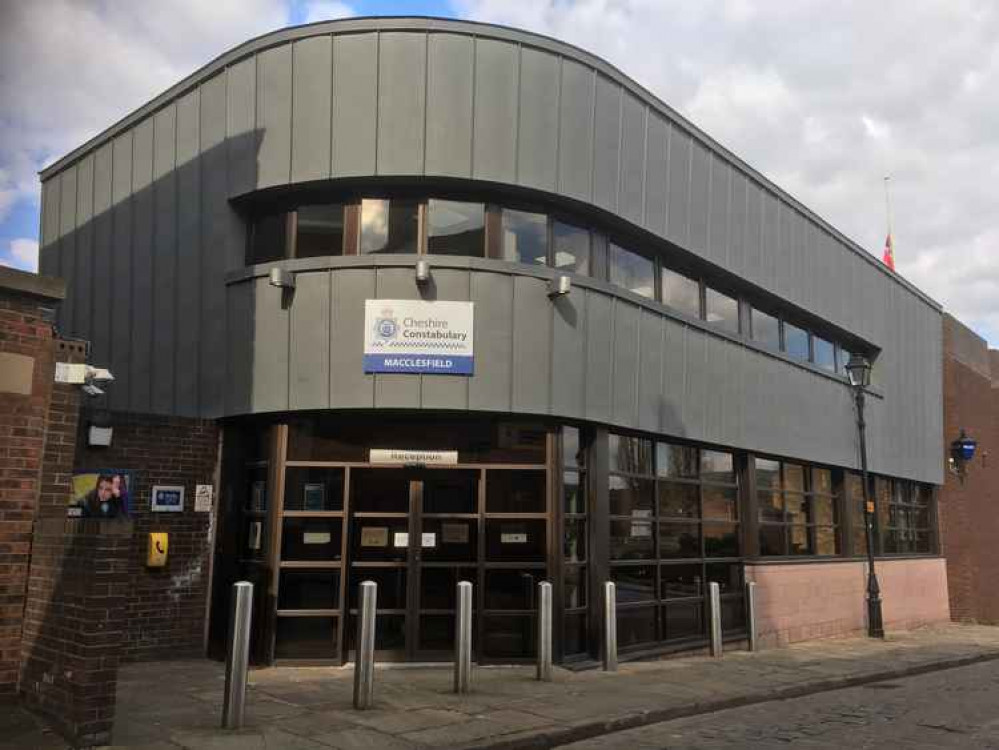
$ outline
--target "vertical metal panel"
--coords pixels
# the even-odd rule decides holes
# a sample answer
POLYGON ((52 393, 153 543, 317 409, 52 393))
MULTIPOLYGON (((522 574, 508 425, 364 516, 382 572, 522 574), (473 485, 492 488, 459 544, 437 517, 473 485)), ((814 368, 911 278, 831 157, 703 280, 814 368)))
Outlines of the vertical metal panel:
POLYGON ((620 215, 639 225, 643 223, 645 172, 647 159, 646 154, 646 135, 647 107, 635 97, 625 93, 622 102, 622 140, 620 160, 620 187, 618 205, 620 215))
POLYGON ((567 196, 587 201, 591 194, 591 184, 593 141, 593 117, 595 74, 589 68, 564 58, 562 63, 559 105, 558 182, 559 191, 567 196))
POLYGON ((170 105, 156 114, 154 122, 154 150, 152 178, 154 194, 153 283, 155 287, 153 298, 152 345, 152 375, 151 408, 153 412, 167 414, 173 411, 174 367, 176 352, 176 330, 177 302, 176 298, 177 270, 177 178, 176 166, 177 114, 176 105, 170 105))
POLYGON ((330 408, 371 408, 374 404, 374 376, 363 373, 364 301, 375 296, 375 271, 371 269, 336 270, 333 274, 333 292, 331 309, 330 370, 330 408))
POLYGON ((612 420, 615 424, 632 425, 637 422, 639 365, 639 320, 640 308, 623 300, 616 300, 613 306, 613 340, 611 396, 612 400, 612 420))
POLYGON ((288 183, 290 176, 292 113, 292 44, 284 44, 261 51, 257 57, 256 128, 259 144, 257 155, 257 174, 256 185, 257 189, 288 183))
POLYGON ((480 38, 476 40, 473 130, 473 176, 477 179, 515 182, 519 64, 518 46, 509 43, 480 38))
POLYGON ((730 187, 732 170, 723 159, 716 157, 711 158, 710 211, 708 222, 708 243, 705 254, 713 262, 722 266, 726 266, 730 239, 731 193, 730 187))
POLYGON ((794 218, 796 211, 785 203, 779 205, 779 217, 778 242, 773 248, 776 258, 776 272, 773 289, 779 294, 785 297, 789 296, 792 282, 792 257, 794 250, 794 218))
POLYGON ((780 261, 779 252, 779 228, 778 201, 772 193, 765 191, 763 195, 763 214, 761 260, 762 276, 769 289, 776 288, 777 268, 780 261))
POLYGON ((622 86, 598 74, 596 84, 596 99, 594 115, 593 203, 613 211, 617 211, 620 161, 622 86))
POLYGON ((133 271, 132 282, 133 296, 131 336, 130 379, 130 409, 137 412, 148 412, 150 407, 151 365, 151 345, 153 318, 153 210, 152 179, 153 157, 153 119, 146 119, 134 128, 133 157, 133 239, 132 243, 133 271))
POLYGON ((128 410, 129 404, 129 380, 128 373, 131 354, 132 286, 131 245, 132 207, 130 203, 132 171, 132 141, 133 131, 128 130, 113 141, 112 196, 113 242, 111 280, 111 293, 113 300, 110 313, 111 327, 111 371, 118 374, 119 379, 109 394, 109 403, 112 409, 128 410))
POLYGON ((522 185, 551 191, 555 190, 557 176, 559 84, 559 60, 556 56, 525 46, 521 51, 521 71, 520 76, 517 169, 518 181, 522 185))
MULTIPOLYGON (((197 89, 179 99, 177 105, 177 152, 176 156, 177 196, 177 281, 171 295, 176 307, 176 324, 177 336, 174 369, 175 395, 175 409, 177 413, 188 416, 199 414, 199 402, 200 276, 200 259, 201 241, 200 232, 201 198, 199 145, 200 137, 200 110, 201 90, 197 89)), ((216 86, 208 90, 209 94, 219 94, 216 86)))
POLYGON ((691 186, 689 236, 690 247, 700 254, 704 255, 707 246, 710 175, 710 159, 707 149, 699 143, 693 141, 691 156, 691 186))
POLYGON ((374 175, 376 154, 378 63, 378 34, 343 35, 334 37, 333 144, 333 176, 374 175))
POLYGON ((472 272, 470 285, 471 299, 475 303, 476 373, 469 381, 469 408, 486 411, 508 411, 511 407, 512 388, 513 332, 510 323, 513 319, 514 299, 514 277, 506 274, 472 272))
POLYGON ((552 303, 547 294, 547 283, 542 279, 519 276, 514 279, 513 316, 512 379, 512 406, 514 410, 530 413, 548 413, 550 406, 551 367, 550 354, 552 327, 552 303))
POLYGON ((748 180, 747 186, 746 219, 743 244, 744 273, 747 278, 755 283, 761 283, 761 270, 760 253, 762 229, 762 196, 760 188, 754 181, 748 180))
POLYGON ((613 410, 611 398, 612 394, 613 330, 613 299, 606 295, 588 290, 587 295, 586 312, 586 418, 596 421, 607 422, 612 420, 613 410))
POLYGON ((92 341, 92 285, 94 260, 93 253, 93 240, 94 236, 93 209, 94 152, 92 152, 78 162, 78 178, 76 216, 76 264, 72 290, 75 301, 74 308, 74 323, 76 335, 92 341))
POLYGON ((252 395, 254 360, 257 354, 254 350, 254 316, 256 307, 255 294, 255 281, 249 280, 242 283, 227 285, 226 290, 227 316, 231 322, 227 339, 227 379, 225 395, 227 415, 237 415, 252 412, 252 395))
POLYGON ((552 411, 570 418, 585 418, 586 372, 586 305, 588 296, 584 290, 576 289, 568 296, 556 298, 553 303, 553 331, 551 357, 552 377, 551 393, 552 411))
MULTIPOLYGON (((221 81, 218 77, 202 85, 203 92, 212 91, 213 97, 202 96, 202 130, 217 133, 220 124, 212 120, 221 112, 227 139, 229 162, 229 194, 233 196, 252 191, 257 186, 257 162, 260 139, 256 124, 256 74, 257 56, 253 55, 228 68, 221 81), (215 99, 216 95, 223 95, 228 104, 220 107, 215 99)), ((202 151, 206 144, 202 143, 202 151)))
POLYGON ((649 113, 646 174, 644 223, 646 228, 655 233, 661 235, 665 233, 666 213, 666 202, 668 179, 668 158, 667 123, 659 116, 651 112, 649 113))
POLYGON ((427 106, 426 117, 426 161, 425 170, 428 175, 467 177, 471 174, 472 100, 474 61, 472 38, 454 34, 430 34, 428 40, 427 106))
POLYGON ((293 73, 292 94, 291 182, 299 182, 329 178, 331 166, 332 122, 332 37, 323 35, 294 42, 292 68, 293 73))
POLYGON ((665 434, 681 437, 686 436, 688 432, 685 421, 686 337, 686 326, 668 318, 662 320, 663 328, 663 339, 660 424, 661 431, 665 434))
POLYGON ((297 273, 293 300, 290 306, 289 373, 289 408, 294 409, 323 409, 329 406, 329 397, 331 280, 329 271, 297 273))
POLYGON ((254 351, 251 388, 251 400, 253 411, 262 412, 287 410, 289 406, 289 307, 283 299, 284 290, 270 284, 266 277, 254 279, 254 294, 252 339, 254 351))
POLYGON ((94 266, 92 288, 92 360, 99 365, 110 367, 113 227, 111 211, 112 193, 112 143, 107 143, 95 152, 94 169, 94 266))
MULTIPOLYGON (((417 408, 420 404, 420 376, 404 374, 383 374, 375 376, 375 386, 374 390, 375 406, 379 408, 417 408)), ((381 299, 418 299, 420 295, 414 279, 413 268, 381 268, 376 271, 376 298, 381 299)))
POLYGON ((639 316, 639 356, 640 364, 638 372, 638 406, 637 425, 640 429, 657 432, 660 428, 663 340, 663 324, 661 315, 641 309, 639 316))
POLYGON ((689 135, 673 126, 670 135, 669 170, 667 237, 672 241, 686 246, 689 236, 691 139, 689 135))
POLYGON ((735 273, 742 274, 747 266, 745 250, 745 236, 747 216, 747 182, 745 176, 737 170, 733 170, 731 175, 730 194, 729 246, 727 262, 727 267, 735 273))
POLYGON ((379 57, 377 173, 381 175, 422 174, 424 155, 425 96, 427 39, 424 33, 382 33, 380 40, 379 57))
POLYGON ((41 227, 41 248, 47 248, 59 238, 60 212, 60 197, 62 172, 44 181, 42 185, 42 201, 43 211, 41 227))
POLYGON ((707 399, 714 396, 706 389, 709 376, 706 348, 706 335, 694 329, 686 328, 684 336, 685 346, 684 398, 685 402, 684 417, 686 427, 691 438, 703 440, 707 439, 706 431, 707 413, 707 399))
MULTIPOLYGON (((227 266, 226 258, 227 244, 233 240, 235 231, 230 222, 232 212, 226 188, 227 159, 224 78, 219 76, 203 85, 200 112, 201 207, 200 298, 200 411, 203 416, 215 416, 221 413, 224 403, 226 308, 224 295, 219 293, 227 266)), ((242 150, 237 146, 234 152, 230 147, 228 155, 231 160, 242 150)), ((246 138, 245 134, 228 138, 230 146, 233 139, 246 138)))
POLYGON ((75 333, 74 309, 76 301, 72 293, 76 272, 76 244, 75 239, 77 196, 77 168, 75 165, 62 172, 60 184, 61 189, 60 202, 59 240, 58 247, 60 276, 67 282, 67 297, 59 307, 58 311, 60 327, 66 331, 75 333))
POLYGON ((727 396, 733 380, 727 366, 726 350, 732 346, 726 341, 709 335, 699 334, 704 346, 704 366, 699 378, 702 382, 698 384, 705 395, 702 405, 703 425, 704 435, 720 435, 731 436, 725 428, 726 413, 729 408, 738 408, 738 405, 731 405, 727 396))
MULTIPOLYGON (((469 380, 468 376, 427 375, 420 377, 421 389, 420 404, 423 409, 457 409, 464 410, 468 408, 468 390, 469 380)), ((426 299, 468 301, 470 297, 470 274, 467 270, 437 269, 433 271, 433 289, 422 294, 426 299)), ((489 339, 476 342, 476 351, 490 346, 489 339)), ((474 310, 474 316, 478 317, 478 310, 474 310)))

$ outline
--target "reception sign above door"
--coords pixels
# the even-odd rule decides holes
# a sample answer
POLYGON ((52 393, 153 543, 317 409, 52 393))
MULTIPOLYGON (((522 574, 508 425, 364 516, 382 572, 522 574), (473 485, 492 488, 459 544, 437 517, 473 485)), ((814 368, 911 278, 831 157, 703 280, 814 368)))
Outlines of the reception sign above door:
POLYGON ((449 301, 392 300, 365 300, 364 372, 369 373, 393 373, 471 375, 474 370, 473 345, 473 327, 474 303, 449 301))

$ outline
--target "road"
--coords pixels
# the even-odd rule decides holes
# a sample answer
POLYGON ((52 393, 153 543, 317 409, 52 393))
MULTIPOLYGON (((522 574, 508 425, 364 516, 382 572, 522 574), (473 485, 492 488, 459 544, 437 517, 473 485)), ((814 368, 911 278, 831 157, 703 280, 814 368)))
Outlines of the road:
POLYGON ((807 750, 976 750, 999 747, 999 662, 991 662, 782 701, 778 701, 646 726, 564 746, 565 750, 753 750, 788 748, 807 750))

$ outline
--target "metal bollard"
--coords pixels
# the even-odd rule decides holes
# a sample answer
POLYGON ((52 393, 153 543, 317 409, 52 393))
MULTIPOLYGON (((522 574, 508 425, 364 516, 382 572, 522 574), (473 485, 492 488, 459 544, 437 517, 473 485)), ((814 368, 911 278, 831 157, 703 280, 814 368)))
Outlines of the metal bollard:
POLYGON ((453 686, 455 693, 468 693, 470 688, 471 665, 472 619, 472 601, 473 586, 471 582, 462 581, 458 583, 457 593, 458 597, 455 645, 454 679, 453 686))
POLYGON ((374 657, 377 596, 377 584, 372 581, 365 581, 360 584, 357 633, 355 648, 355 660, 353 702, 354 708, 361 710, 369 708, 373 700, 374 657))
POLYGON ((618 664, 617 653, 616 601, 616 585, 612 582, 604 582, 604 632, 603 655, 603 671, 617 671, 618 664))
POLYGON ((228 641, 222 722, 222 729, 239 729, 243 726, 244 716, 252 612, 253 584, 245 581, 240 581, 233 585, 228 641))
POLYGON ((718 582, 711 582, 709 585, 709 614, 710 636, 710 648, 711 656, 716 657, 722 657, 723 651, 721 617, 720 592, 720 588, 718 582))
POLYGON ((539 582, 538 587, 538 634, 537 657, 537 669, 536 678, 541 681, 552 681, 552 585, 548 582, 539 582))
POLYGON ((754 652, 758 650, 758 640, 756 610, 756 582, 747 582, 745 591, 746 603, 747 631, 748 647, 750 652, 754 652))

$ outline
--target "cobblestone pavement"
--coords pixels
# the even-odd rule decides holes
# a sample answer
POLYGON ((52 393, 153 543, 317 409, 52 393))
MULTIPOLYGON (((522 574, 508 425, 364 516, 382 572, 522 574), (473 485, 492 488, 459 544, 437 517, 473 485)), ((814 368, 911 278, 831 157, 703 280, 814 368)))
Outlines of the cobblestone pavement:
POLYGON ((766 750, 786 747, 795 750, 864 750, 871 748, 898 750, 979 750, 999 747, 999 664, 995 661, 802 697, 728 710, 646 726, 564 746, 564 750, 766 750))

